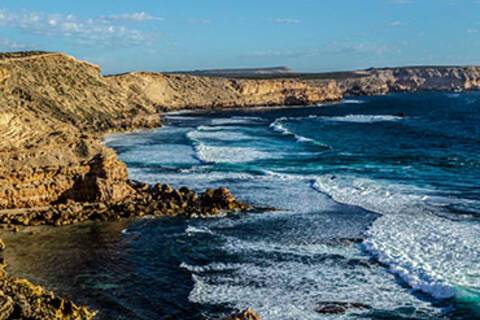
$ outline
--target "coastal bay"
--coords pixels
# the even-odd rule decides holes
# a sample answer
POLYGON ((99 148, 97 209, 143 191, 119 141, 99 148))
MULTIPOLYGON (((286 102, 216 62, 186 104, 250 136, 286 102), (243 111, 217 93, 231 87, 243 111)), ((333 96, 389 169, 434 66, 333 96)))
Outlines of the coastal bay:
MULTIPOLYGON (((0 130, 2 134, 0 166, 0 207, 5 228, 15 230, 20 226, 43 224, 59 225, 77 223, 87 220, 109 220, 125 217, 153 214, 157 216, 186 215, 191 216, 193 206, 200 212, 207 207, 206 215, 214 215, 222 211, 243 211, 247 206, 238 201, 225 188, 218 192, 208 191, 204 197, 214 204, 205 206, 205 201, 182 201, 166 205, 164 212, 153 213, 168 200, 180 198, 200 199, 208 184, 201 191, 198 185, 187 185, 197 192, 186 189, 181 190, 161 185, 136 183, 130 180, 127 168, 114 151, 101 143, 105 133, 161 126, 163 111, 189 109, 247 108, 260 106, 319 105, 341 100, 344 94, 382 94, 399 91, 446 90, 455 91, 474 90, 480 87, 478 67, 466 67, 411 69, 397 69, 362 72, 351 78, 340 80, 324 76, 319 80, 307 79, 303 76, 272 79, 243 79, 170 74, 136 73, 104 77, 97 66, 57 53, 23 53, 2 55, 0 62, 0 87, 2 91, 0 115, 0 130), (155 206, 148 208, 154 198, 155 206)), ((210 161, 212 148, 204 148, 204 161, 210 161)), ((253 160, 266 154, 256 153, 246 160, 253 160)), ((234 193, 242 199, 242 189, 234 193)), ((229 156, 220 152, 215 157, 229 156)), ((274 206, 270 202, 261 204, 265 206, 274 206)), ((66 310, 63 304, 58 309, 66 310)))

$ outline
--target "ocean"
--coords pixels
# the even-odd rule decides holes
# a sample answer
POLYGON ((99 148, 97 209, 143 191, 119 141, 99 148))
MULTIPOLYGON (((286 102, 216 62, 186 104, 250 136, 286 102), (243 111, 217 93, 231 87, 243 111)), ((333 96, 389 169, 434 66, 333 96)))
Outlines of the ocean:
POLYGON ((262 207, 273 207, 277 210, 201 220, 175 218, 128 220, 112 223, 89 223, 61 228, 40 228, 32 233, 7 236, 9 263, 13 273, 33 280, 100 311, 100 319, 218 319, 234 310, 252 307, 266 319, 480 319, 480 93, 443 93, 439 92, 362 97, 319 106, 245 109, 204 112, 180 112, 167 114, 165 126, 159 129, 109 136, 106 141, 127 164, 131 178, 151 183, 167 183, 176 187, 185 186, 201 191, 209 187, 226 186, 241 200, 262 207), (323 305, 346 302, 354 304, 342 315, 321 313, 323 305))

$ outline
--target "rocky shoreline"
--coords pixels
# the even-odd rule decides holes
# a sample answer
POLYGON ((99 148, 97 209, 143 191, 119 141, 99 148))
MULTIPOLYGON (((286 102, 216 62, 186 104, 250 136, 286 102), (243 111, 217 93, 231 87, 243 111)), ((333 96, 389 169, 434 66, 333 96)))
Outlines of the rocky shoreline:
MULTIPOLYGON (((25 52, 11 54, 0 54, 0 178, 0 224, 5 229, 15 231, 21 226, 49 225, 60 226, 91 220, 107 221, 130 217, 155 216, 182 216, 190 218, 201 218, 248 211, 252 208, 240 202, 225 188, 196 193, 187 188, 174 189, 166 184, 149 185, 129 180, 126 165, 119 161, 114 151, 103 145, 101 140, 106 133, 161 126, 161 112, 183 109, 197 109, 318 104, 342 99, 343 95, 383 94, 394 91, 439 90, 480 90, 480 68, 383 69, 352 73, 348 76, 316 79, 289 78, 267 79, 233 79, 187 75, 138 72, 105 77, 101 75, 99 67, 61 53, 25 52)), ((24 280, 11 278, 3 272, 0 300, 0 319, 14 319, 19 315, 34 319, 91 319, 95 313, 56 297, 51 293, 24 280)), ((254 319, 250 313, 241 319, 254 319)))
POLYGON ((37 209, 13 210, 0 216, 0 223, 8 230, 16 230, 17 226, 37 226, 41 225, 60 226, 84 222, 88 220, 97 221, 112 221, 124 218, 129 218, 149 216, 160 217, 173 217, 180 216, 188 218, 205 218, 241 212, 246 212, 252 208, 246 204, 237 201, 228 189, 222 187, 217 189, 208 189, 200 195, 185 187, 176 190, 167 184, 151 186, 147 184, 129 181, 132 188, 135 192, 129 197, 115 203, 91 202, 79 202, 71 201, 37 209))

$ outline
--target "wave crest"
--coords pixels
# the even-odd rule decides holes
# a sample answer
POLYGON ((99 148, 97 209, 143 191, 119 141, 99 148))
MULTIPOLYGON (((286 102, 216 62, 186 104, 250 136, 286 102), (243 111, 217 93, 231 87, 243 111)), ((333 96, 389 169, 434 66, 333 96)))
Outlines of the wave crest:
POLYGON ((367 238, 364 242, 365 249, 380 261, 388 266, 392 272, 398 275, 414 289, 427 293, 438 299, 452 298, 458 294, 458 287, 480 287, 480 271, 472 266, 480 264, 480 225, 451 221, 435 214, 441 212, 443 206, 455 200, 433 194, 433 190, 416 188, 411 186, 390 184, 378 181, 350 176, 336 176, 328 175, 318 178, 312 186, 317 190, 330 196, 337 202, 358 206, 384 215, 376 220, 367 232, 367 238))

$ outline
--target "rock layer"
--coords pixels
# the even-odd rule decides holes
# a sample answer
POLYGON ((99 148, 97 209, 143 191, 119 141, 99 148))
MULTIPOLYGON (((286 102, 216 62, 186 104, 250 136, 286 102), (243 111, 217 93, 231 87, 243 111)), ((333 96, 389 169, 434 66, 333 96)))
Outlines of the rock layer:
POLYGON ((395 68, 373 69, 348 73, 343 78, 338 80, 338 84, 345 95, 377 95, 392 92, 438 91, 457 91, 480 90, 480 67, 469 66, 467 67, 411 67, 395 68))
POLYGON ((313 104, 328 101, 333 101, 341 99, 341 92, 334 81, 326 81, 320 85, 311 86, 306 81, 283 79, 263 80, 231 79, 212 77, 204 77, 179 74, 165 74, 140 72, 120 75, 106 78, 111 82, 131 92, 141 92, 144 97, 163 110, 168 111, 179 109, 244 107, 261 106, 296 105, 313 104))

